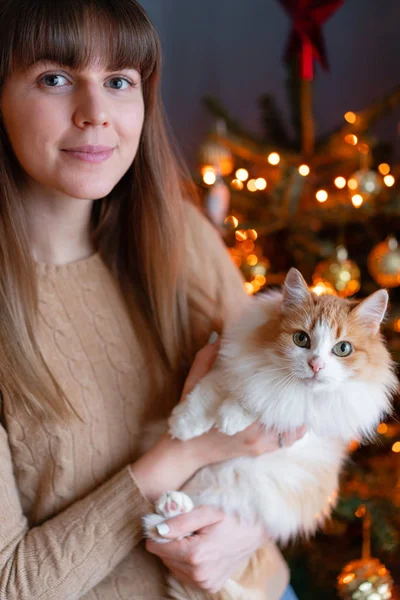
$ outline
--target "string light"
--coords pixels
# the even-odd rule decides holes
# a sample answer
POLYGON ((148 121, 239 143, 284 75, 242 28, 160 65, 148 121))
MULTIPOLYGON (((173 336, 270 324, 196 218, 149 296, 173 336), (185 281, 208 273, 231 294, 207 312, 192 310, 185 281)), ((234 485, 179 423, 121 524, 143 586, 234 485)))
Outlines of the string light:
POLYGON ((381 175, 385 176, 385 175, 389 174, 390 170, 390 168, 389 164, 385 163, 381 163, 378 167, 378 171, 379 171, 381 175))
POLYGON ((344 177, 340 176, 339 176, 335 178, 334 182, 335 186, 339 189, 343 189, 346 185, 346 180, 344 177))
POLYGON ((304 177, 309 175, 310 171, 310 167, 308 165, 304 164, 303 164, 299 166, 298 170, 300 175, 304 176, 304 177))
POLYGON ((400 441, 396 442, 395 442, 392 447, 392 451, 395 453, 400 453, 400 441))
POLYGON ((255 279, 257 282, 261 287, 266 284, 266 277, 263 275, 256 275, 255 279))
POLYGON ((358 185, 358 181, 354 178, 352 178, 348 180, 347 185, 351 191, 357 189, 358 185))
POLYGON ((250 179, 247 184, 247 187, 249 191, 253 192, 257 191, 257 187, 255 179, 250 179))
POLYGON ((278 153, 274 152, 273 152, 269 154, 268 159, 269 164, 274 165, 275 165, 279 164, 280 160, 280 156, 278 153))
POLYGON ((377 428, 377 432, 381 434, 386 434, 388 430, 388 427, 386 423, 381 423, 377 428))
POLYGON ((267 185, 267 181, 264 178, 260 177, 261 178, 257 178, 255 182, 256 187, 258 190, 262 190, 266 189, 267 185))
POLYGON ((235 175, 237 179, 243 182, 247 180, 249 176, 249 174, 247 170, 243 168, 241 168, 236 171, 235 175))
POLYGON ((361 518, 365 516, 366 514, 366 506, 362 504, 361 504, 356 511, 355 514, 358 518, 361 518))
POLYGON ((363 197, 359 194, 354 194, 351 199, 352 203, 355 208, 359 208, 363 203, 363 197))
POLYGON ((358 139, 356 135, 352 134, 347 134, 344 139, 347 144, 351 145, 356 146, 358 142, 358 139))
POLYGON ((395 177, 394 179, 393 175, 387 174, 383 179, 384 182, 387 187, 391 187, 393 186, 395 182, 395 177))
POLYGON ((247 263, 251 266, 255 266, 258 262, 258 257, 254 254, 250 254, 247 258, 247 263))
POLYGON ((231 182, 231 187, 239 191, 243 189, 244 185, 242 181, 238 179, 233 179, 231 182))
POLYGON ((239 223, 238 219, 235 216, 231 215, 225 219, 224 224, 227 225, 231 226, 236 229, 239 223))
POLYGON ((247 232, 244 230, 237 230, 235 233, 236 240, 240 242, 247 240, 247 232))
POLYGON ((345 113, 344 117, 345 119, 348 123, 353 124, 356 122, 357 116, 354 112, 350 111, 349 111, 345 113))
POLYGON ((322 190, 318 190, 316 194, 316 198, 318 202, 322 203, 326 201, 328 197, 328 194, 326 190, 320 189, 322 190))
POLYGON ((214 171, 210 169, 203 174, 203 181, 208 185, 212 185, 215 183, 216 179, 216 175, 214 171))

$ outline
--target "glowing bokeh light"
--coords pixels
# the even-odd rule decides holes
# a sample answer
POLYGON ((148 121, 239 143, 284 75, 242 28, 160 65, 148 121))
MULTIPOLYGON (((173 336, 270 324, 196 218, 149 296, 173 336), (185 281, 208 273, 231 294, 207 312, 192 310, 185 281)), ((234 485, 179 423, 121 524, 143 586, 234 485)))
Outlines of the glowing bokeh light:
POLYGON ((356 122, 357 117, 355 113, 351 111, 349 111, 345 113, 344 117, 345 119, 348 123, 353 124, 356 122))
POLYGON ((390 168, 389 164, 385 163, 381 163, 378 167, 378 171, 379 171, 381 175, 385 176, 385 175, 389 174, 390 170, 390 168))
POLYGON ((250 179, 247 183, 247 187, 249 191, 253 192, 257 191, 256 179, 250 179))
POLYGON ((261 191, 267 188, 267 182, 264 178, 260 177, 261 178, 257 178, 255 182, 257 189, 261 191))
POLYGON ((203 181, 208 185, 212 185, 215 183, 216 179, 216 175, 214 171, 212 170, 207 170, 203 175, 203 181))
POLYGON ((363 203, 363 197, 359 194, 354 194, 351 199, 352 203, 355 208, 359 208, 363 203))
POLYGON ((278 153, 274 152, 273 152, 269 154, 268 159, 269 164, 274 165, 275 165, 279 164, 280 160, 280 156, 278 153))
POLYGON ((393 186, 395 182, 395 178, 393 177, 394 176, 389 174, 385 176, 383 180, 385 184, 387 187, 391 187, 393 186))
POLYGON ((243 168, 241 168, 237 170, 235 174, 236 178, 243 182, 247 180, 249 176, 249 174, 247 170, 243 168))
POLYGON ((299 166, 298 170, 300 174, 300 175, 304 176, 304 177, 309 175, 310 171, 310 167, 308 165, 304 164, 303 164, 299 166))
POLYGON ((346 180, 344 177, 340 176, 339 176, 335 178, 334 182, 335 186, 339 189, 343 189, 346 185, 346 180))
POLYGON ((328 197, 328 194, 326 190, 320 189, 322 190, 318 190, 316 194, 316 198, 318 202, 322 203, 326 201, 328 197))

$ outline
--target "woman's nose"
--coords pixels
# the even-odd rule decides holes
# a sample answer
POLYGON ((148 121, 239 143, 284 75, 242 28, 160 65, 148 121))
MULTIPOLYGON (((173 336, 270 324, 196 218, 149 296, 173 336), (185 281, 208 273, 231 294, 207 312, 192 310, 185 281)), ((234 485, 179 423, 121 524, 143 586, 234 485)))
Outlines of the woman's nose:
POLYGON ((73 118, 75 125, 81 128, 89 126, 98 127, 106 127, 110 122, 109 112, 106 99, 102 95, 101 91, 96 89, 83 90, 79 95, 73 118))

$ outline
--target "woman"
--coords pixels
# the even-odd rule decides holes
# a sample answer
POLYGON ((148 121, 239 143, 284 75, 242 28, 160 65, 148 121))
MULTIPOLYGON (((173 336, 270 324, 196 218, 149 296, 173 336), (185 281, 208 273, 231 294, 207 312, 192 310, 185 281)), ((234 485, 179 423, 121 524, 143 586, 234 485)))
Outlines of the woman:
MULTIPOLYGON (((139 458, 140 432, 147 421, 166 417, 179 398, 191 362, 214 328, 229 315, 245 296, 240 278, 213 229, 194 207, 183 201, 182 177, 166 141, 158 96, 160 54, 158 37, 143 10, 134 0, 1 0, 0 25, 1 70, 0 307, 0 379, 1 393, 0 472, 0 598, 11 600, 156 598, 165 595, 163 580, 166 565, 181 579, 215 592, 257 548, 264 561, 254 571, 271 600, 279 600, 287 584, 287 567, 259 525, 243 525, 207 506, 169 523, 172 533, 196 531, 192 538, 161 546, 141 543, 141 517, 152 510, 152 503, 165 489, 177 489, 201 466, 235 456, 277 449, 277 434, 253 427, 231 439, 215 431, 183 444, 164 435, 154 448, 139 458), (211 554, 221 556, 217 565, 211 554)), ((197 354, 183 394, 210 368, 218 347, 210 344, 197 354)))

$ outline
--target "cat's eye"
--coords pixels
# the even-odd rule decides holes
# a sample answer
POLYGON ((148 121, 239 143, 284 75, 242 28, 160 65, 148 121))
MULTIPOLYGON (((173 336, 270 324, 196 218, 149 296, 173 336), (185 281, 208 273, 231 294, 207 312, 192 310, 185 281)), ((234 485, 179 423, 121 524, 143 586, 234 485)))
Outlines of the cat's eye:
POLYGON ((343 341, 338 343, 333 347, 332 352, 339 357, 345 357, 349 356, 352 353, 353 349, 351 342, 343 341))
POLYGON ((294 333, 293 338, 294 343, 298 346, 304 348, 310 348, 310 338, 305 332, 301 331, 294 333))

